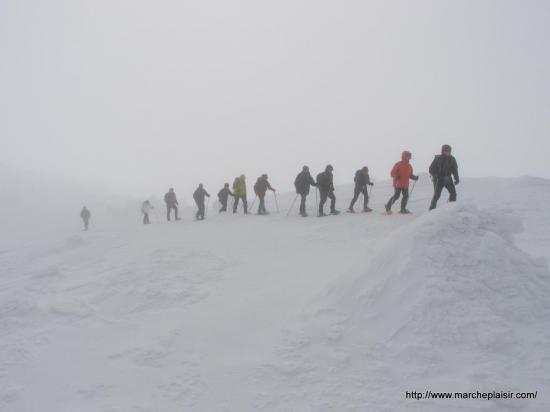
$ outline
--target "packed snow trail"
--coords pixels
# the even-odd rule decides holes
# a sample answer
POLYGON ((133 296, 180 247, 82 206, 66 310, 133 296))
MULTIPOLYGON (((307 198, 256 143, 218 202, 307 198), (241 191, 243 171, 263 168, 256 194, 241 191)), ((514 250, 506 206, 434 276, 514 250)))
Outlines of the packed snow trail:
MULTIPOLYGON (((459 204, 446 205, 442 196, 439 210, 426 214, 433 187, 425 177, 418 184, 409 206, 414 216, 380 216, 383 204, 391 194, 390 183, 376 183, 372 194, 374 213, 304 218, 284 214, 295 195, 291 193, 278 195, 282 213, 268 216, 218 215, 212 207, 205 221, 193 222, 184 207, 183 221, 166 223, 159 205, 150 226, 139 225, 138 204, 126 219, 92 211, 91 232, 81 232, 78 223, 61 228, 58 234, 11 247, 8 233, 2 240, 0 291, 0 411, 163 411, 410 410, 440 410, 442 404, 405 400, 403 389, 446 382, 445 390, 472 388, 504 390, 526 383, 525 391, 548 387, 549 359, 540 349, 550 345, 548 334, 548 274, 544 261, 536 256, 548 253, 550 222, 545 206, 550 199, 549 181, 534 179, 464 179, 459 187, 459 204), (500 272, 504 275, 502 287, 487 288, 477 296, 476 279, 484 279, 490 285, 500 272), (421 327, 425 323, 439 325, 444 316, 451 316, 456 325, 421 327), (469 308, 481 310, 485 320, 467 317, 469 308), (507 287, 521 278, 523 287, 511 294, 507 287), (488 252, 475 259, 466 259, 481 250, 488 252), (506 373, 506 367, 520 372, 516 375, 506 373), (440 290, 437 297, 425 291, 440 290)), ((541 410, 550 406, 542 391, 538 400, 509 403, 458 401, 444 405, 446 410, 541 410)), ((344 211, 352 196, 352 186, 337 188, 337 207, 344 211)), ((314 215, 314 192, 309 196, 309 213, 314 215)), ((267 209, 274 211, 273 197, 267 196, 267 209)), ((22 233, 33 228, 21 227, 22 233)))

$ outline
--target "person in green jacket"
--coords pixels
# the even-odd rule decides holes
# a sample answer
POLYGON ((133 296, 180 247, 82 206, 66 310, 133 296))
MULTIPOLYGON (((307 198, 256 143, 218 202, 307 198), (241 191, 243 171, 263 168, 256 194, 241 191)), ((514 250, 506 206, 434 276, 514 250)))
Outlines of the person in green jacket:
POLYGON ((243 174, 236 178, 233 183, 233 192, 234 196, 233 213, 237 213, 238 204, 240 199, 242 200, 243 204, 244 213, 247 214, 248 212, 247 208, 246 187, 245 175, 243 174))

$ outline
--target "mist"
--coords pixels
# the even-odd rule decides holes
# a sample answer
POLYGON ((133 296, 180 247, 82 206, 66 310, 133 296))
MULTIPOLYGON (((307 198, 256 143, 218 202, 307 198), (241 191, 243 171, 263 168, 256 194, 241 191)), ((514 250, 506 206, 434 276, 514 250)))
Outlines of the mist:
POLYGON ((136 195, 163 194, 169 186, 188 196, 200 182, 212 193, 244 172, 250 187, 259 175, 266 172, 277 190, 290 190, 296 173, 306 164, 317 174, 328 162, 334 166, 335 184, 350 183, 355 170, 367 164, 374 179, 387 179, 390 168, 405 148, 413 153, 412 165, 418 173, 426 170, 443 143, 451 144, 463 176, 550 176, 545 162, 550 148, 550 3, 543 1, 342 1, 158 1, 3 1, 0 5, 0 45, 3 57, 0 63, 0 162, 10 167, 99 186, 118 192, 136 195))

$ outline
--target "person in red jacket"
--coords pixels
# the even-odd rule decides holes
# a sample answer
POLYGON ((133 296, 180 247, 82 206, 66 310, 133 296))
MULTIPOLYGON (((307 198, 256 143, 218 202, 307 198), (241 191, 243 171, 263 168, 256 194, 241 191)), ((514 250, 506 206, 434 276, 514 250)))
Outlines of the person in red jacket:
POLYGON ((410 160, 412 156, 409 151, 402 151, 402 160, 396 163, 391 170, 391 175, 393 179, 393 185, 395 190, 393 195, 386 204, 385 207, 387 213, 391 213, 391 208, 394 202, 398 200, 402 193, 401 208, 400 213, 411 213, 406 208, 409 195, 409 180, 418 180, 418 176, 413 174, 413 169, 410 163, 410 160))

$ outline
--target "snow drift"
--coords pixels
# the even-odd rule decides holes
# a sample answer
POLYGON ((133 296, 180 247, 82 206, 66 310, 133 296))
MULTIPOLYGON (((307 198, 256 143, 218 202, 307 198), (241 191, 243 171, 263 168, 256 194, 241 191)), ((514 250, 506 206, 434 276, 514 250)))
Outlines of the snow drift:
POLYGON ((372 259, 367 257, 352 270, 331 284, 326 293, 314 300, 307 309, 303 320, 306 324, 300 330, 289 333, 286 344, 281 349, 282 363, 270 366, 282 384, 292 389, 280 410, 296 405, 310 406, 312 410, 458 410, 541 410, 550 407, 549 399, 534 401, 509 401, 405 400, 405 391, 539 391, 550 384, 549 367, 550 328, 549 273, 545 265, 518 249, 513 242, 513 236, 521 227, 519 220, 506 212, 483 211, 469 205, 452 205, 425 215, 397 230, 382 243, 372 259), (290 378, 293 384, 283 383, 290 378))

